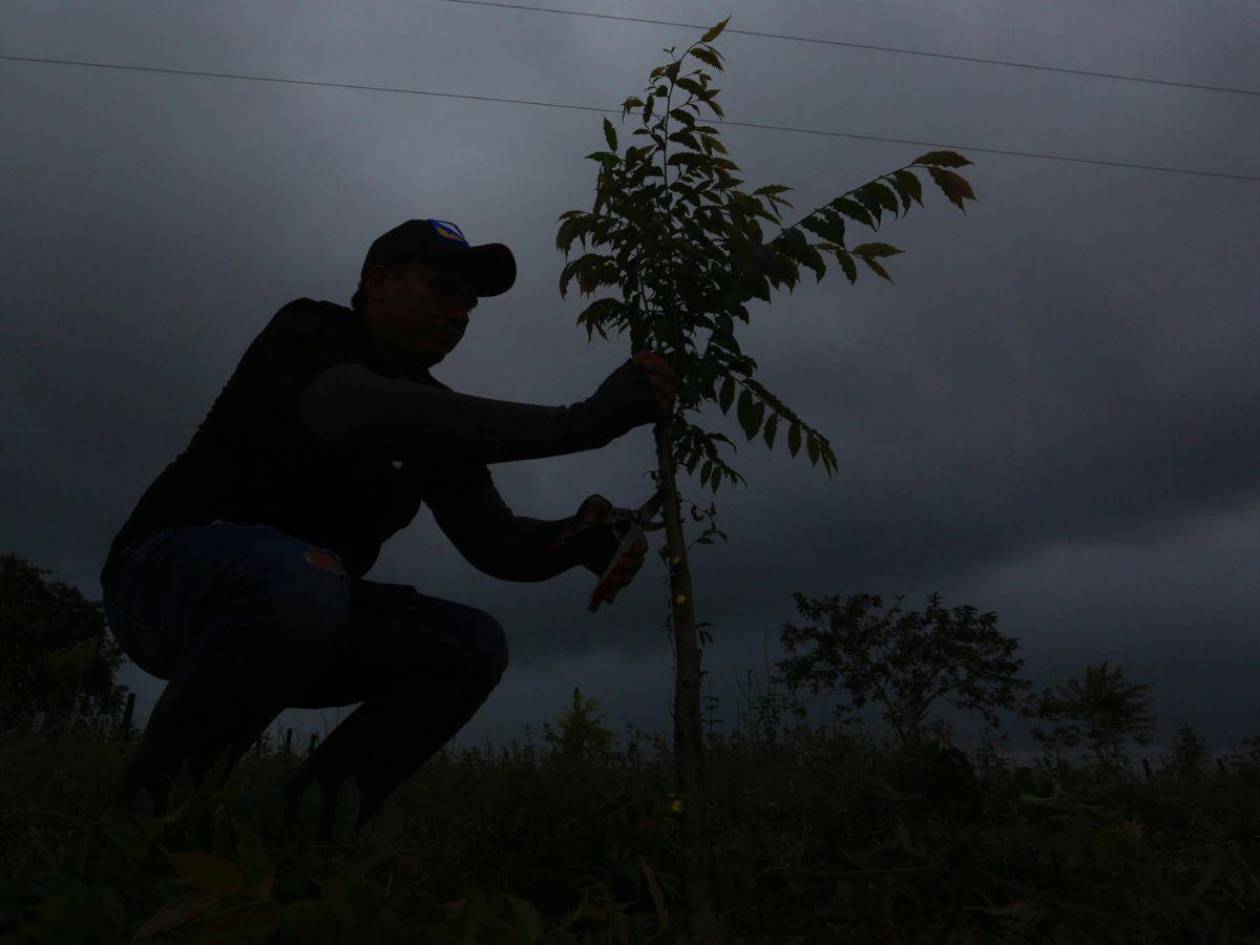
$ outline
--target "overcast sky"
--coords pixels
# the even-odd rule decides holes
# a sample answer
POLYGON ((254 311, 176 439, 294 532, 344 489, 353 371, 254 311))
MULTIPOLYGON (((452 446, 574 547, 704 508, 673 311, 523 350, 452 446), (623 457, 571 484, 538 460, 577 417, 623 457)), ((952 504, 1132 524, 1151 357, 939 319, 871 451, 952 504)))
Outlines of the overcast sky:
MULTIPOLYGON (((784 222, 938 147, 961 151, 977 198, 963 215, 921 172, 925 205, 872 231, 850 223, 848 245, 875 239, 905 250, 885 262, 895 286, 862 267, 852 287, 831 259, 826 277, 753 303, 738 336, 762 383, 831 440, 839 475, 789 456, 782 428, 772 453, 713 405, 693 421, 740 444, 722 454, 749 482, 713 497, 728 543, 691 549, 697 618, 714 624, 703 662, 730 733, 748 670, 763 689, 784 621, 802 624, 791 597, 876 593, 921 612, 935 590, 945 606, 995 611, 1039 690, 1106 659, 1151 688, 1160 744, 1188 720, 1221 752, 1260 732, 1260 580, 1260 182, 982 152, 981 148, 1239 175, 1260 176, 1260 14, 1249 0, 1213 3, 1211 17, 1185 3, 877 2, 560 2, 572 9, 696 24, 694 29, 443 2, 313 5, 6 3, 0 54, 431 91, 607 108, 625 149, 638 117, 620 121, 619 104, 713 24, 731 14, 715 85, 728 120, 923 142, 895 143, 716 124, 747 192, 770 183, 792 186, 784 222), (1248 95, 741 35, 739 29, 1249 90, 1248 95)), ((558 294, 557 216, 591 208, 597 165, 583 156, 605 148, 600 113, 538 105, 0 60, 0 260, 0 405, 5 433, 0 459, 0 543, 96 601, 108 545, 151 480, 183 450, 250 342, 283 304, 303 296, 348 305, 370 241, 406 218, 455 221, 473 244, 505 242, 518 260, 516 286, 478 306, 463 344, 432 373, 461 393, 554 406, 584 399, 629 353, 629 338, 590 341, 574 320, 592 299, 558 294)), ((512 662, 500 685, 453 745, 504 744, 564 710, 575 686, 600 701, 606 725, 671 735, 672 666, 659 531, 638 581, 594 615, 584 605, 595 579, 581 567, 545 584, 502 583, 465 563, 424 506, 366 576, 491 611, 508 631, 512 662)), ((593 491, 634 507, 650 495, 652 428, 644 426, 596 452, 490 467, 501 494, 518 515, 559 519, 593 491)), ((126 663, 117 680, 137 691, 140 726, 165 684, 126 663)), ((322 733, 338 720, 334 710, 283 712, 275 725, 322 733)), ((974 725, 938 705, 965 745, 974 725)), ((1009 716, 1010 749, 1036 747, 1009 716)), ((812 703, 811 720, 821 725, 835 700, 812 703)), ((683 495, 707 505, 696 471, 683 495)))

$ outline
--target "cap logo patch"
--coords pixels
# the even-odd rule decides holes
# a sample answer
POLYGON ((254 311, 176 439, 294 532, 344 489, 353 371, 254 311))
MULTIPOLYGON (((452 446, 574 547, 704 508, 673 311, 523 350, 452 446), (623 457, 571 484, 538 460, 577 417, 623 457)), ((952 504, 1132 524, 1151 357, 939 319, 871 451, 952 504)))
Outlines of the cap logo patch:
POLYGON ((456 225, 447 221, 435 220, 430 220, 434 231, 437 235, 451 241, 467 246, 467 242, 462 232, 456 225))

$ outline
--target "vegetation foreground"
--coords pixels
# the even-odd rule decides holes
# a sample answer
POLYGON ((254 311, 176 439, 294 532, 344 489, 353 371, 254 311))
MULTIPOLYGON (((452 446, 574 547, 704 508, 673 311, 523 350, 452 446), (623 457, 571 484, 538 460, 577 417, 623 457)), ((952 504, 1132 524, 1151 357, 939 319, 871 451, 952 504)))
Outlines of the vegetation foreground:
MULTIPOLYGON (((339 796, 337 841, 313 842, 319 799, 309 794, 295 835, 283 835, 278 788, 300 758, 271 748, 269 732, 220 789, 196 793, 177 783, 169 816, 103 817, 133 743, 80 722, 55 737, 10 731, 0 743, 0 943, 196 942, 681 943, 677 820, 668 741, 628 727, 625 751, 610 750, 614 737, 592 715, 596 704, 575 691, 573 706, 545 728, 545 750, 516 743, 500 751, 441 752, 416 774, 362 833, 345 835, 356 814, 353 791, 339 796)), ((756 723, 728 738, 711 734, 704 746, 718 897, 728 943, 1260 942, 1260 739, 1249 740, 1250 754, 1209 763, 1201 741, 1184 726, 1172 755, 1134 775, 1124 756, 1069 763, 1056 753, 1019 767, 986 740, 970 756, 948 745, 947 731, 885 744, 841 729, 779 724, 783 706, 772 696, 758 699, 756 723)))

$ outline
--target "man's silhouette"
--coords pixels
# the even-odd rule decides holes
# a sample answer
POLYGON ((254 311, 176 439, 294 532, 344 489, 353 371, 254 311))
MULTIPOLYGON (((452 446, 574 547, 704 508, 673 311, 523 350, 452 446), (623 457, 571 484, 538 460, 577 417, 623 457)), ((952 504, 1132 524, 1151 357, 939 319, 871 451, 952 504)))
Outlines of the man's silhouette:
MULTIPOLYGON (((497 492, 486 465, 598 449, 637 426, 671 418, 675 376, 659 355, 643 351, 614 371, 588 399, 559 408, 456 394, 429 373, 462 339, 479 298, 503 295, 515 282, 515 259, 504 244, 469 245, 455 224, 432 220, 409 220, 376 239, 367 254, 351 308, 302 297, 283 306, 252 342, 187 447, 149 486, 113 542, 101 574, 105 614, 118 643, 141 669, 168 682, 126 771, 115 805, 133 811, 147 794, 156 812, 165 814, 171 781, 185 760, 199 786, 220 754, 228 749, 228 773, 283 709, 360 704, 297 769, 285 789, 288 811, 314 781, 325 791, 320 834, 329 835, 334 797, 352 776, 362 797, 357 827, 375 815, 386 798, 465 724, 495 688, 509 661, 505 633, 495 616, 403 585, 363 581, 387 539, 412 521, 422 503, 468 562, 487 574, 509 581, 545 581, 579 564, 598 575, 612 563, 618 539, 605 520, 612 504, 590 495, 569 519, 541 520, 514 515, 497 492)), ((641 568, 647 544, 641 541, 623 561, 607 601, 641 568)))

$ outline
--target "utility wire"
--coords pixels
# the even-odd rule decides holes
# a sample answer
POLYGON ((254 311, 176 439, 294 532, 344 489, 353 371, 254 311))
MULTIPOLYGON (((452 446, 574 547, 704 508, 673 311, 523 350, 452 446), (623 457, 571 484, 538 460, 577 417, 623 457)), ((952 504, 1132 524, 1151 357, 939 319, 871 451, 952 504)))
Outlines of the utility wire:
MULTIPOLYGON (((607 108, 409 89, 222 73, 122 65, 73 60, 60 60, 0 55, 0 60, 77 66, 217 78, 222 78, 370 91, 400 93, 582 110, 621 115, 622 107, 607 108)), ((1241 175, 1148 165, 1087 159, 1047 154, 894 138, 801 128, 729 121, 714 117, 705 119, 724 125, 884 142, 908 144, 936 149, 948 149, 969 152, 979 152, 1116 167, 1259 182, 1260 176, 1241 175)))
MULTIPOLYGON (((1072 69, 1034 65, 1023 63, 943 54, 807 37, 757 32, 726 27, 722 34, 738 34, 791 41, 874 50, 895 53, 997 65, 1112 79, 1255 96, 1260 96, 1260 91, 1203 85, 1072 69)), ((483 0, 441 0, 448 2, 578 16, 679 27, 705 31, 712 25, 702 25, 565 10, 483 0)))

